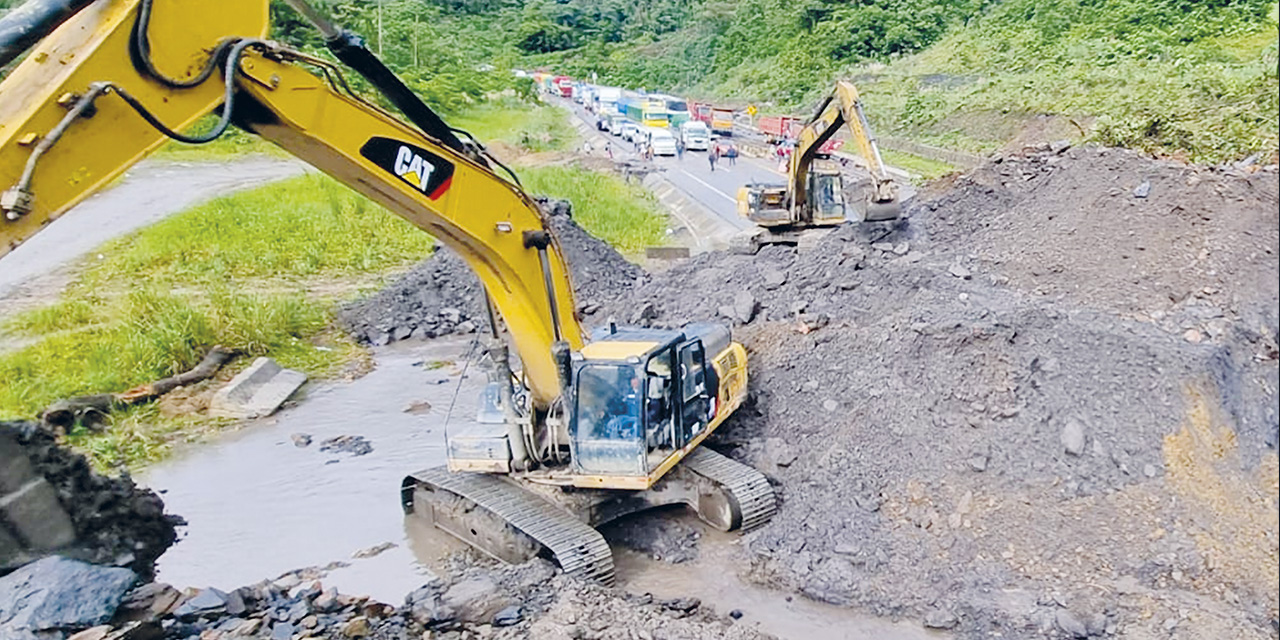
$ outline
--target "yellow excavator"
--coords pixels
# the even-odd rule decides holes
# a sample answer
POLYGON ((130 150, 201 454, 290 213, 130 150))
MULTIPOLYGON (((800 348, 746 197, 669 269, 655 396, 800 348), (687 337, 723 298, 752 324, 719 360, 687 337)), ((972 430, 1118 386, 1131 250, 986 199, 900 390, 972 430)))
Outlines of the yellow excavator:
POLYGON ((856 88, 851 82, 840 81, 818 107, 814 115, 800 131, 788 163, 787 181, 782 184, 753 183, 742 186, 737 193, 737 212, 760 227, 735 239, 735 250, 753 252, 762 244, 796 244, 808 229, 836 226, 850 219, 840 164, 822 152, 824 146, 845 124, 872 178, 863 202, 853 204, 854 219, 863 222, 891 222, 901 217, 898 188, 888 174, 856 88))
POLYGON ((677 330, 605 327, 590 335, 578 324, 570 275, 562 252, 540 209, 499 162, 428 108, 353 33, 337 27, 303 0, 286 0, 323 34, 328 49, 340 64, 264 39, 269 27, 267 0, 126 0, 33 0, 0 19, 0 66, 24 57, 0 85, 0 256, 170 139, 196 144, 212 140, 232 125, 261 136, 430 233, 462 256, 483 282, 493 330, 487 348, 492 367, 478 422, 450 432, 447 465, 410 474, 398 489, 408 517, 421 517, 495 557, 515 563, 540 554, 554 558, 566 572, 608 582, 614 578, 610 549, 595 526, 653 506, 686 503, 717 530, 749 529, 768 520, 776 510, 775 494, 763 474, 700 446, 739 406, 747 393, 746 353, 722 324, 692 324, 677 330), (355 71, 404 117, 393 115, 351 88, 342 66, 355 71), (181 134, 208 113, 217 113, 217 125, 206 135, 181 134), (508 345, 515 347, 520 367, 515 371, 508 345))

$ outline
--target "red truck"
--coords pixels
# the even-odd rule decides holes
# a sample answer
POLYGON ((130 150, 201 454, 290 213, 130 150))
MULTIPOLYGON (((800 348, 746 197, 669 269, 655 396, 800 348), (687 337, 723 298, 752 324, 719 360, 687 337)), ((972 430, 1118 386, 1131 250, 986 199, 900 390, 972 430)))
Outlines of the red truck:
MULTIPOLYGON (((796 139, 804 126, 804 122, 797 118, 786 116, 763 116, 758 120, 757 125, 761 132, 765 133, 770 143, 776 143, 788 139, 796 139)), ((841 148, 844 142, 841 138, 834 136, 819 148, 818 153, 828 155, 841 148)))
POLYGON ((553 84, 561 97, 567 98, 571 98, 573 94, 573 79, 567 76, 556 76, 553 80, 553 84))

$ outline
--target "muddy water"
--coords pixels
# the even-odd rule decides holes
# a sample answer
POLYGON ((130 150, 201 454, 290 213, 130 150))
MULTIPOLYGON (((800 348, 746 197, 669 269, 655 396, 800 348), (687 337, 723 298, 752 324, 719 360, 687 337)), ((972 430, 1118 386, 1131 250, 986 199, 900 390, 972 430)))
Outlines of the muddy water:
MULTIPOLYGON (((428 342, 399 343, 376 351, 377 368, 356 382, 319 385, 296 406, 223 439, 148 470, 139 480, 162 493, 169 509, 190 521, 180 541, 159 560, 158 579, 182 587, 236 588, 304 567, 322 567, 336 561, 347 565, 330 571, 323 582, 346 593, 365 594, 385 602, 400 603, 407 593, 431 578, 430 568, 463 545, 415 519, 403 518, 397 490, 406 472, 444 463, 445 415, 457 391, 451 425, 474 419, 478 394, 486 379, 474 363, 462 374, 470 343, 459 339, 428 342), (373 452, 362 456, 319 451, 324 439, 341 435, 360 435, 372 442, 373 452), (388 543, 396 546, 371 557, 355 558, 355 553, 388 543), (292 434, 310 434, 313 442, 305 448, 294 445, 292 434), (405 412, 407 406, 426 401, 431 407, 424 412, 405 412)), ((918 640, 942 638, 909 624, 898 624, 745 583, 735 577, 738 536, 708 530, 694 517, 675 509, 655 517, 676 517, 702 531, 698 561, 679 565, 656 562, 639 553, 614 547, 620 588, 667 598, 693 596, 724 614, 736 609, 744 613, 742 621, 785 640, 840 640, 851 639, 918 640)))
POLYGON ((444 463, 444 418, 456 390, 453 423, 474 419, 478 394, 484 383, 483 372, 473 365, 465 379, 458 375, 470 344, 462 340, 396 345, 378 351, 376 370, 356 381, 322 386, 308 393, 304 401, 219 442, 193 449, 189 454, 152 468, 139 480, 162 493, 169 510, 190 521, 180 541, 159 560, 158 579, 180 586, 234 588, 300 568, 345 561, 349 566, 334 570, 324 581, 347 593, 366 594, 390 603, 400 603, 407 592, 427 581, 428 569, 416 560, 408 540, 427 553, 450 543, 411 528, 402 516, 397 489, 407 472, 444 463), (373 452, 360 456, 319 451, 323 440, 340 435, 361 435, 373 444, 373 452), (397 546, 370 558, 354 559, 353 553, 389 542, 397 546), (313 441, 308 447, 295 447, 291 434, 309 434, 313 441), (431 407, 424 413, 405 412, 407 406, 426 401, 431 407))
POLYGON ((655 561, 636 551, 615 548, 614 556, 620 587, 634 593, 650 593, 659 598, 695 597, 725 616, 736 610, 743 614, 738 622, 785 640, 943 640, 949 636, 924 629, 917 624, 902 622, 896 623, 848 609, 826 604, 748 583, 737 577, 740 536, 709 530, 692 515, 677 511, 665 511, 663 517, 675 517, 701 532, 697 560, 679 564, 655 561))

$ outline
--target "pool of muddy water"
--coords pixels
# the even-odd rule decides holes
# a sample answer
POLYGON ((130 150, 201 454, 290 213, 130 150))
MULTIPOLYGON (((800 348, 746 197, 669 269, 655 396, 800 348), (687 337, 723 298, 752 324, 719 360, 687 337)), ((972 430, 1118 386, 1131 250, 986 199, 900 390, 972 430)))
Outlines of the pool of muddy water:
MULTIPOLYGON (((431 566, 464 545, 401 513, 398 488, 407 472, 445 463, 446 415, 453 426, 475 419, 477 399, 487 379, 476 362, 466 365, 472 344, 464 340, 400 343, 376 350, 376 369, 356 381, 308 386, 302 401, 268 419, 258 421, 214 443, 202 445, 138 475, 139 481, 162 493, 169 510, 189 520, 178 543, 159 560, 158 579, 181 587, 235 588, 301 568, 339 564, 325 575, 325 585, 395 604, 431 577, 431 566), (324 440, 342 435, 365 437, 373 451, 363 455, 320 451, 324 440), (310 436, 309 446, 295 445, 295 433, 310 436), (373 554, 359 552, 386 548, 373 554)), ((677 510, 658 517, 679 517, 704 531, 696 561, 676 565, 655 561, 640 553, 615 548, 620 588, 663 598, 693 596, 724 614, 736 609, 744 613, 742 621, 784 639, 841 640, 848 638, 922 639, 938 637, 912 625, 898 624, 742 582, 735 577, 736 534, 717 534, 677 510)))

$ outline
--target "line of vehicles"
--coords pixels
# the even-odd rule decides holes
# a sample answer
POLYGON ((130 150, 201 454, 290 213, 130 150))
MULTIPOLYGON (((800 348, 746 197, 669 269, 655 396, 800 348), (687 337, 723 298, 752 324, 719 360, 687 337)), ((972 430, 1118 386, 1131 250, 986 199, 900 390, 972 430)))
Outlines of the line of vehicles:
MULTIPOLYGON (((902 216, 897 185, 889 178, 855 86, 841 80, 808 120, 787 116, 761 116, 753 121, 755 131, 776 147, 786 175, 785 182, 744 184, 737 193, 737 211, 759 227, 739 245, 752 252, 762 244, 779 243, 794 244, 807 229, 835 226, 850 218, 865 222, 895 222, 902 216), (845 193, 843 171, 832 155, 844 145, 839 133, 846 130, 872 179, 863 196, 850 202, 845 193)), ((534 75, 545 93, 573 100, 597 114, 597 129, 649 147, 655 155, 677 155, 677 143, 688 150, 708 150, 720 136, 733 136, 736 114, 734 110, 662 94, 652 94, 574 81, 566 76, 534 75)))

